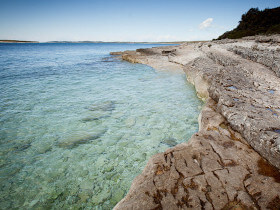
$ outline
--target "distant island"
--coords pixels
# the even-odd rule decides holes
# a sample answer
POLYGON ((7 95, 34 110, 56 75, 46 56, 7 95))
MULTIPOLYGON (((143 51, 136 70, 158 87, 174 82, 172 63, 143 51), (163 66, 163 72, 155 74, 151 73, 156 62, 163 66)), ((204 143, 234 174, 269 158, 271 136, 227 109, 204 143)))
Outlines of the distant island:
POLYGON ((279 34, 280 32, 280 7, 275 8, 271 9, 266 9, 261 11, 257 8, 252 8, 246 13, 242 15, 241 21, 239 21, 239 25, 234 29, 230 31, 225 32, 224 34, 218 37, 218 40, 227 38, 232 39, 236 39, 241 38, 246 36, 263 35, 279 34))
POLYGON ((29 41, 15 40, 0 40, 0 43, 38 43, 38 41, 29 41))

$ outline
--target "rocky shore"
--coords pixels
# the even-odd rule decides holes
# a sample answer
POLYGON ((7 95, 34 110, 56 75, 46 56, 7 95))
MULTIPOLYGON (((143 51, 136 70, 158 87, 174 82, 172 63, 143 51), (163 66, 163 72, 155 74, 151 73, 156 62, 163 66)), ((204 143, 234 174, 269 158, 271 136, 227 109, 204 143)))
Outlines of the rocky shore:
POLYGON ((152 157, 143 171, 133 182, 127 195, 113 209, 280 209, 280 77, 280 36, 275 35, 268 37, 248 37, 237 40, 224 40, 208 42, 186 43, 179 45, 112 53, 129 62, 146 64, 158 69, 181 69, 186 73, 188 81, 194 85, 198 96, 206 102, 199 118, 199 132, 193 135, 189 141, 178 145, 152 157))

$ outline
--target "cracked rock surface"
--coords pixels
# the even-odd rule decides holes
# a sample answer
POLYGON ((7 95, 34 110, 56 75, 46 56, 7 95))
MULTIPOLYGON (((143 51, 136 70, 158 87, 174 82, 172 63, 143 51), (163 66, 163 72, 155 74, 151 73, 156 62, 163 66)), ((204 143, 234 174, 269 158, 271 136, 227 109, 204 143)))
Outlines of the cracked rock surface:
POLYGON ((178 145, 152 157, 142 173, 134 180, 126 197, 117 204, 115 209, 250 209, 280 209, 280 96, 279 59, 280 45, 278 36, 271 37, 250 37, 239 40, 226 40, 196 43, 187 43, 177 46, 162 47, 117 53, 125 60, 135 63, 143 63, 158 69, 183 69, 189 81, 194 84, 198 95, 206 102, 199 118, 199 132, 193 135, 189 141, 178 145))

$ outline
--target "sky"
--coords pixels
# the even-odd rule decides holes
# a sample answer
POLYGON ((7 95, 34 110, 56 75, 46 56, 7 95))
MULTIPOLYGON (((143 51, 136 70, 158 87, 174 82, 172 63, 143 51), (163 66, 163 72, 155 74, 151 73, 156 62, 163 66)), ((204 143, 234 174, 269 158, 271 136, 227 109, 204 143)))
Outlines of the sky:
POLYGON ((237 26, 242 14, 246 12, 253 7, 257 7, 262 10, 266 8, 272 8, 280 6, 280 0, 0 0, 0 39, 24 40, 41 41, 39 42, 52 41, 84 41, 88 40, 93 41, 181 41, 210 40, 217 37, 226 31, 231 30, 237 26))

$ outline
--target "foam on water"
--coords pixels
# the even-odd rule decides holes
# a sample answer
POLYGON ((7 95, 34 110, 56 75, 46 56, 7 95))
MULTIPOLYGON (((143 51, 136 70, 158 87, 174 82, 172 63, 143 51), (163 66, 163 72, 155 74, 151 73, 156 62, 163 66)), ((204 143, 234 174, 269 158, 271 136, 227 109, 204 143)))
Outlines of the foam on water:
POLYGON ((1 105, 0 112, 0 156, 0 191, 1 195, 0 204, 2 209, 20 208, 25 209, 36 208, 56 208, 71 209, 83 208, 110 209, 127 193, 132 181, 141 171, 151 156, 179 143, 187 141, 198 128, 197 119, 202 103, 197 98, 193 87, 187 83, 184 75, 167 72, 158 72, 148 66, 120 61, 108 55, 110 51, 124 50, 155 46, 156 45, 122 44, 1 44, 0 49, 0 70, 1 84, 0 101, 1 105))

